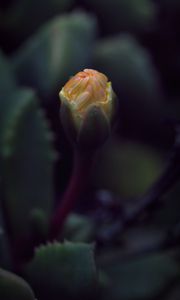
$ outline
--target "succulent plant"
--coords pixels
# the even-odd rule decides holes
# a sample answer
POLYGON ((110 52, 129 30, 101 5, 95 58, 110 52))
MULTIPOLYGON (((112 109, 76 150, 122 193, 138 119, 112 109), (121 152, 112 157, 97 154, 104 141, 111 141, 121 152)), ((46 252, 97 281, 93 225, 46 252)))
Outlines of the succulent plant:
POLYGON ((176 300, 180 298, 180 262, 179 258, 180 240, 179 168, 180 160, 179 124, 180 110, 180 58, 180 0, 75 0, 5 0, 0 2, 0 300, 74 300, 78 299, 97 300, 176 300))

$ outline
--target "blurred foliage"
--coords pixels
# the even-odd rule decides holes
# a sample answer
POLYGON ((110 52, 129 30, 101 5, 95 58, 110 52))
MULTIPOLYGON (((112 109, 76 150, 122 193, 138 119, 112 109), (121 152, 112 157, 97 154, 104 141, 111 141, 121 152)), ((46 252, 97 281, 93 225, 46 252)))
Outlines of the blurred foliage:
POLYGON ((91 294, 95 293, 97 278, 96 269, 93 254, 93 246, 80 243, 74 244, 70 242, 66 242, 63 244, 55 243, 42 246, 36 250, 34 259, 26 266, 25 271, 26 275, 36 292, 38 299, 44 299, 53 297, 53 299, 76 299, 80 297, 84 297, 89 298, 91 294))
POLYGON ((120 31, 120 30, 137 33, 141 33, 147 30, 150 30, 152 26, 154 26, 155 19, 156 13, 156 7, 152 1, 146 0, 136 0, 138 1, 130 0, 109 0, 105 1, 101 0, 98 1, 94 0, 88 1, 90 0, 83 0, 82 2, 87 4, 88 7, 92 9, 96 12, 103 26, 107 32, 111 33, 115 33, 120 31))
POLYGON ((21 278, 9 272, 0 269, 0 295, 1 299, 13 300, 13 299, 32 300, 34 299, 34 294, 32 290, 28 284, 21 278))
POLYGON ((89 242, 93 239, 94 235, 94 230, 96 230, 96 228, 91 219, 86 216, 84 216, 76 214, 71 214, 67 220, 64 227, 63 234, 64 238, 70 240, 74 242, 89 242))
POLYGON ((177 300, 180 296, 179 252, 180 236, 180 189, 178 184, 161 198, 159 206, 147 216, 143 216, 124 233, 120 235, 121 205, 127 209, 129 204, 137 205, 142 197, 162 173, 169 155, 174 138, 174 132, 168 124, 175 124, 180 115, 180 0, 41 0, 1 0, 0 5, 0 268, 0 299, 6 300, 41 299, 39 300, 78 299, 165 300, 177 300), (58 92, 69 77, 84 68, 93 68, 105 73, 110 80, 119 99, 119 106, 117 112, 116 133, 98 154, 92 174, 90 187, 77 208, 76 212, 70 215, 64 227, 62 239, 67 241, 47 242, 50 221, 57 199, 65 188, 70 173, 71 151, 60 124, 58 92), (18 249, 23 259, 20 271, 15 263, 18 249))
POLYGON ((151 256, 147 255, 140 257, 142 258, 131 259, 123 261, 121 258, 115 257, 109 257, 103 258, 103 267, 106 271, 109 277, 110 294, 106 291, 105 299, 153 299, 153 297, 158 296, 163 287, 170 282, 177 276, 178 272, 178 268, 176 263, 171 256, 164 254, 156 254, 151 256))
POLYGON ((154 133, 154 138, 162 133, 160 121, 163 118, 165 107, 162 106, 162 91, 159 76, 147 51, 141 47, 133 37, 129 35, 121 35, 116 37, 105 39, 99 42, 96 47, 94 58, 96 68, 101 70, 111 78, 115 90, 118 94, 121 100, 120 105, 120 110, 123 110, 123 114, 118 115, 123 118, 123 125, 128 132, 132 135, 134 134, 142 136, 154 133), (135 132, 134 124, 136 124, 137 132, 135 132))
POLYGON ((121 197, 126 197, 124 198, 142 196, 146 191, 158 177, 161 173, 163 164, 160 154, 156 151, 149 147, 144 145, 127 142, 121 143, 121 141, 112 140, 105 146, 98 160, 95 171, 93 174, 93 179, 96 186, 109 190, 121 197))
MULTIPOLYGON (((3 184, 3 194, 6 199, 5 206, 8 211, 11 221, 10 227, 13 234, 27 234, 27 229, 28 219, 32 210, 38 208, 43 209, 48 216, 52 209, 53 186, 52 177, 52 165, 54 158, 54 151, 51 146, 50 133, 43 115, 37 103, 38 101, 33 91, 29 90, 21 89, 16 86, 10 73, 8 75, 8 67, 7 65, 1 96, 1 133, 0 137, 1 153, 1 162, 2 160, 1 172, 3 184), (39 145, 39 146, 32 151, 32 145, 39 145), (35 166, 38 170, 34 173, 35 166), (8 82, 11 83, 8 90, 8 82)), ((6 61, 1 65, 6 67, 6 61)), ((1 70, 3 78, 3 67, 1 70)))
POLYGON ((11 46, 12 47, 17 44, 18 44, 29 35, 33 33, 41 24, 52 17, 56 14, 61 13, 67 10, 72 4, 74 0, 48 0, 44 1, 40 0, 37 6, 37 1, 33 0, 25 0, 21 1, 17 0, 17 1, 2 1, 0 15, 0 23, 1 33, 3 36, 7 34, 12 41, 7 43, 7 47, 11 46))
POLYGON ((58 92, 59 87, 63 85, 67 78, 81 69, 89 66, 95 29, 95 20, 90 17, 82 13, 75 13, 70 15, 58 17, 51 21, 46 25, 33 37, 24 45, 22 45, 20 50, 14 55, 13 60, 14 70, 21 84, 30 86, 36 88, 41 95, 45 97, 52 96, 53 92, 58 92))

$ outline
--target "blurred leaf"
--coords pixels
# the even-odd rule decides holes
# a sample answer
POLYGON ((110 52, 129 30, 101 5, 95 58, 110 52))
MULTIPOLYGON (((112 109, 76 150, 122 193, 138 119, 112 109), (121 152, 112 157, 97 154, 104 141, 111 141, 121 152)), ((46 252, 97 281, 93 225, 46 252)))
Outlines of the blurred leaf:
POLYGON ((7 209, 13 232, 17 234, 18 232, 22 234, 26 232, 31 210, 38 209, 43 210, 47 218, 51 211, 53 203, 53 166, 54 154, 51 140, 52 138, 44 116, 37 106, 37 102, 38 100, 33 92, 29 90, 20 90, 10 96, 12 98, 7 100, 11 103, 11 108, 6 114, 6 120, 4 123, 4 128, 2 138, 2 147, 1 152, 3 159, 3 176, 5 203, 6 208, 7 209))
MULTIPOLYGON (((17 89, 14 75, 12 72, 11 66, 8 60, 0 50, 0 153, 1 151, 2 145, 2 137, 4 125, 6 119, 7 113, 11 108, 12 103, 10 95, 17 89)), ((0 155, 0 189, 2 184, 1 182, 2 168, 1 163, 1 153, 0 155)))
MULTIPOLYGON (((0 97, 6 93, 9 93, 16 88, 15 78, 12 72, 10 63, 9 63, 7 59, 0 50, 0 97)), ((1 117, 1 109, 0 111, 0 119, 1 117)))
POLYGON ((140 97, 140 101, 144 100, 146 104, 150 103, 151 105, 155 105, 155 100, 160 93, 159 80, 158 76, 152 62, 151 58, 146 50, 141 47, 138 43, 132 36, 128 35, 120 35, 115 37, 107 39, 101 40, 97 45, 95 53, 95 60, 98 67, 102 69, 109 77, 111 79, 114 86, 125 95, 134 95, 135 100, 140 97))
POLYGON ((105 1, 101 0, 95 1, 97 0, 83 0, 84 4, 85 3, 97 13, 100 19, 100 24, 104 24, 103 25, 107 32, 118 32, 122 30, 133 32, 138 32, 136 33, 147 31, 145 30, 150 29, 154 26, 153 22, 155 22, 156 10, 155 4, 149 0, 107 0, 105 1))
POLYGON ((47 215, 42 209, 36 208, 34 209, 32 209, 30 215, 29 220, 32 232, 34 237, 40 237, 43 239, 41 240, 46 240, 49 232, 49 219, 47 215))
POLYGON ((20 82, 23 84, 37 88, 39 93, 46 98, 54 93, 58 93, 64 82, 72 75, 90 64, 94 37, 95 33, 95 20, 91 17, 83 13, 74 13, 74 14, 58 17, 48 23, 36 34, 24 44, 14 57, 13 61, 15 70, 20 82))
MULTIPOLYGON (((14 40, 15 43, 20 41, 27 36, 35 31, 41 24, 55 15, 62 13, 70 7, 74 0, 45 0, 47 1, 39 0, 37 5, 37 0, 17 0, 15 1, 10 1, 10 3, 5 10, 0 9, 0 27, 3 32, 14 40), (33 15, 33 20, 32 18, 33 15)), ((10 43, 12 41, 7 41, 10 43)))
MULTIPOLYGON (((119 99, 120 114, 119 118, 123 120, 123 126, 133 135, 134 131, 137 130, 139 135, 144 134, 145 138, 149 131, 152 139, 152 130, 155 137, 159 131, 159 127, 162 126, 161 122, 164 115, 165 104, 162 101, 162 92, 159 78, 150 56, 137 42, 134 38, 128 35, 123 35, 101 41, 97 46, 95 53, 95 67, 106 74, 112 82, 115 91, 118 95, 119 99)), ((159 132, 162 136, 162 131, 159 132)))
POLYGON ((94 292, 96 284, 96 271, 93 253, 93 246, 81 243, 76 243, 66 242, 62 244, 54 243, 39 247, 36 251, 34 259, 26 266, 25 271, 27 278, 37 292, 38 299, 45 299, 42 297, 49 295, 50 299, 76 299, 74 298, 83 299, 80 297, 88 297, 89 293, 94 292))
POLYGON ((157 178, 160 174, 162 167, 162 162, 159 155, 151 148, 147 146, 128 142, 118 142, 114 141, 114 142, 107 144, 100 156, 98 157, 98 161, 96 165, 96 170, 93 172, 94 182, 97 186, 102 188, 109 189, 119 196, 126 197, 134 197, 139 196, 145 192, 157 178))
POLYGON ((105 289, 105 299, 119 300, 120 299, 127 300, 131 300, 150 299, 156 296, 169 284, 179 275, 179 268, 176 261, 168 254, 153 254, 142 257, 133 259, 126 260, 113 256, 109 259, 106 258, 101 262, 102 268, 107 274, 111 283, 109 286, 109 292, 105 289))
POLYGON ((5 300, 16 300, 14 299, 21 300, 35 300, 35 297, 33 292, 28 283, 18 276, 12 273, 6 271, 2 269, 0 269, 0 299, 5 300))
POLYGON ((90 242, 92 238, 94 230, 94 226, 93 223, 88 217, 80 215, 75 214, 71 214, 68 218, 65 224, 64 228, 63 237, 71 241, 78 242, 90 242))

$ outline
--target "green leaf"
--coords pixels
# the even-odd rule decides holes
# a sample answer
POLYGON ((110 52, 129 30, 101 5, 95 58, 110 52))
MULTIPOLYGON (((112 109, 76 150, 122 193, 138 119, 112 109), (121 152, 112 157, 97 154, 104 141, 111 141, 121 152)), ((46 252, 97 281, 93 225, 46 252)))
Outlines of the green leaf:
MULTIPOLYGON (((13 72, 12 74, 12 69, 10 64, 6 57, 4 56, 2 52, 0 52, 0 152, 2 152, 2 139, 4 128, 7 118, 8 114, 12 109, 16 103, 17 88, 15 78, 13 72)), ((0 154, 0 158, 1 160, 1 156, 0 154)))
POLYGON ((14 57, 13 62, 15 71, 21 83, 33 87, 37 88, 40 93, 46 98, 54 93, 58 93, 58 91, 69 77, 81 69, 88 66, 90 63, 94 37, 95 33, 95 19, 83 13, 72 13, 61 17, 57 17, 42 27, 38 33, 36 34, 24 44, 14 57))
POLYGON ((152 1, 148 0, 105 0, 107 1, 101 0, 83 0, 83 1, 97 13, 100 19, 100 23, 103 27, 108 33, 112 33, 122 31, 126 31, 138 33, 142 33, 148 29, 151 29, 155 20, 156 14, 156 6, 152 1))
POLYGON ((143 195, 147 190, 155 181, 161 173, 163 166, 161 159, 160 154, 152 148, 142 144, 127 142, 113 140, 102 149, 101 155, 98 160, 95 171, 93 173, 93 178, 94 182, 97 187, 111 190, 114 193, 124 198, 131 197, 137 197, 143 195))
POLYGON ((162 136, 162 125, 160 121, 164 115, 165 111, 165 104, 162 100, 162 90, 160 80, 157 71, 149 54, 146 50, 141 47, 135 39, 129 35, 123 35, 103 40, 97 45, 95 52, 95 67, 106 74, 112 82, 113 87, 119 98, 119 104, 123 120, 123 127, 131 134, 135 132, 137 127, 138 133, 142 135, 142 129, 143 127, 145 138, 149 131, 152 137, 152 129, 155 137, 159 133, 158 137, 162 136))
MULTIPOLYGON (((7 59, 0 50, 0 97, 4 95, 5 93, 9 93, 15 89, 16 87, 15 78, 12 72, 10 63, 9 63, 7 59)), ((0 110, 0 119, 1 117, 1 108, 0 110)))
POLYGON ((66 242, 62 244, 58 243, 49 244, 39 247, 36 251, 34 259, 26 266, 25 271, 26 276, 36 292, 38 297, 42 300, 45 295, 51 299, 72 299, 84 297, 88 297, 92 292, 95 292, 96 284, 96 271, 93 252, 93 246, 87 244, 66 242))
POLYGON ((85 216, 76 214, 71 214, 68 218, 63 229, 63 237, 67 239, 74 242, 89 242, 92 240, 94 233, 94 229, 95 231, 94 225, 91 219, 85 216))
POLYGON ((11 224, 13 233, 18 234, 16 233, 26 234, 32 211, 38 209, 43 210, 47 218, 48 218, 52 209, 53 201, 53 168, 54 154, 52 144, 52 137, 44 116, 42 112, 37 105, 38 100, 33 91, 27 90, 20 90, 11 95, 11 109, 6 113, 6 117, 4 123, 4 128, 2 138, 2 144, 1 153, 3 161, 3 181, 4 187, 5 205, 11 224))
MULTIPOLYGON (((0 151, 1 153, 2 145, 2 137, 4 128, 4 124, 6 119, 7 112, 12 109, 11 108, 12 103, 10 95, 17 90, 15 78, 10 64, 8 60, 0 50, 0 151)), ((2 180, 1 175, 2 177, 2 158, 0 153, 0 189, 2 185, 2 180)))
POLYGON ((167 284, 172 282, 179 274, 179 268, 176 261, 170 255, 166 254, 153 254, 138 258, 126 260, 116 256, 112 256, 109 260, 107 257, 101 261, 102 268, 107 274, 111 283, 109 283, 109 292, 105 289, 105 299, 120 300, 118 299, 129 300, 151 299, 159 295, 158 294, 165 288, 167 284))
POLYGON ((153 65, 151 58, 147 51, 141 47, 138 43, 132 36, 128 35, 122 35, 100 41, 96 48, 95 53, 95 62, 98 68, 100 68, 111 79, 113 86, 121 92, 121 94, 132 100, 132 96, 134 96, 134 101, 144 101, 144 106, 150 104, 154 107, 158 96, 161 95, 160 83, 157 72, 153 65))
POLYGON ((14 299, 21 300, 35 300, 35 297, 33 292, 31 288, 27 282, 18 276, 14 274, 9 272, 2 269, 0 269, 0 299, 5 300, 16 300, 14 299))
MULTIPOLYGON (((12 47, 17 44, 23 39, 34 32, 42 23, 51 18, 55 15, 58 15, 63 12, 67 10, 72 4, 74 0, 45 0, 47 1, 39 0, 37 5, 37 0, 19 0, 8 3, 6 10, 0 11, 0 26, 1 30, 4 34, 8 34, 9 39, 8 42, 12 47), (32 20, 32 14, 33 16, 33 23, 32 20)), ((7 37, 5 41, 7 45, 7 37)))

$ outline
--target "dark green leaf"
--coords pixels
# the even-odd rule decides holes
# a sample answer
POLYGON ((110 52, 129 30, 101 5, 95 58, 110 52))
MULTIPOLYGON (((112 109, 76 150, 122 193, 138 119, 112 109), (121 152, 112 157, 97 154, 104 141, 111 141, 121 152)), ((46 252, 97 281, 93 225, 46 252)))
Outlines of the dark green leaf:
POLYGON ((107 1, 101 0, 82 0, 89 6, 97 13, 100 19, 100 24, 105 28, 107 32, 118 32, 122 30, 133 32, 137 32, 137 33, 146 31, 147 29, 151 29, 155 20, 156 12, 156 8, 153 2, 149 0, 105 0, 107 1))
POLYGON ((13 43, 18 43, 27 36, 33 33, 42 23, 51 18, 55 15, 59 14, 63 12, 71 6, 73 0, 45 0, 47 1, 39 0, 37 5, 37 0, 20 0, 18 1, 13 1, 8 4, 8 9, 0 11, 0 26, 1 30, 5 33, 12 39, 7 42, 14 47, 13 43), (31 19, 33 15, 33 20, 31 19))
POLYGON ((15 70, 21 83, 37 88, 40 93, 45 97, 47 97, 58 91, 69 77, 81 69, 88 66, 90 62, 91 54, 93 45, 93 41, 95 33, 95 20, 91 17, 83 13, 75 13, 53 19, 52 21, 48 23, 26 43, 21 48, 15 56, 13 61, 15 70))
POLYGON ((119 98, 119 105, 121 114, 119 114, 119 118, 123 117, 123 127, 132 135, 137 130, 140 137, 144 132, 145 138, 150 133, 152 139, 152 130, 155 136, 162 137, 162 126, 161 121, 164 115, 165 109, 165 104, 162 100, 162 90, 158 74, 154 66, 151 58, 148 52, 140 46, 134 38, 128 35, 124 35, 104 40, 97 45, 95 53, 95 67, 106 74, 112 82, 112 85, 119 98))
POLYGON ((32 285, 34 289, 39 295, 40 299, 43 299, 43 295, 49 296, 52 299, 69 299, 74 299, 77 297, 88 297, 96 286, 96 271, 93 253, 93 246, 89 244, 65 242, 64 244, 54 243, 39 247, 36 251, 34 259, 25 267, 25 273, 29 281, 32 285))
POLYGON ((5 203, 5 206, 9 216, 13 232, 26 233, 30 215, 34 209, 39 209, 44 211, 47 218, 51 211, 53 203, 53 166, 54 154, 52 146, 52 137, 42 111, 40 111, 37 105, 38 100, 33 92, 28 90, 21 90, 11 95, 12 101, 11 109, 7 112, 2 138, 2 147, 1 151, 3 160, 3 176, 5 203))
POLYGON ((2 269, 0 269, 0 299, 5 300, 35 300, 35 297, 33 292, 31 288, 28 283, 18 276, 12 273, 6 271, 2 269))
POLYGON ((92 239, 94 231, 94 226, 92 220, 89 218, 83 215, 71 214, 68 218, 65 224, 63 234, 64 238, 65 238, 71 241, 78 242, 90 242, 92 239))
POLYGON ((103 188, 110 189, 114 193, 123 197, 136 197, 142 195, 155 181, 161 173, 163 165, 160 157, 159 153, 150 147, 141 144, 126 142, 117 142, 114 140, 106 145, 103 149, 100 156, 99 156, 96 169, 93 173, 93 179, 95 183, 99 188, 103 188))
POLYGON ((170 255, 166 254, 154 254, 138 258, 126 260, 113 256, 109 260, 105 259, 102 263, 102 268, 106 271, 110 281, 109 286, 109 293, 106 291, 105 299, 119 300, 120 299, 126 300, 143 299, 150 299, 158 295, 158 293, 164 289, 168 283, 170 283, 177 277, 179 273, 179 269, 176 262, 170 255))
MULTIPOLYGON (((2 53, 0 50, 0 97, 2 97, 5 93, 9 93, 15 89, 16 87, 15 81, 15 77, 14 77, 11 69, 11 65, 9 63, 7 59, 2 53)), ((0 117, 1 119, 1 114, 2 110, 0 108, 0 117)))

